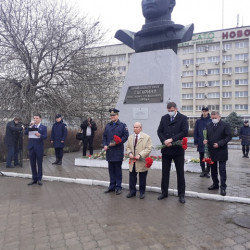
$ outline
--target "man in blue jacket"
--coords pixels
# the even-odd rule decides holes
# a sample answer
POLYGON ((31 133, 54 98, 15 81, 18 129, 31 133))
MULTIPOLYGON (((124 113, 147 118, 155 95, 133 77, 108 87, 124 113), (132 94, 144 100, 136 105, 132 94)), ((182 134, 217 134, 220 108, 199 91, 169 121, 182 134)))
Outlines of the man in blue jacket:
POLYGON ((118 112, 119 114, 119 110, 115 109, 109 109, 111 121, 106 125, 103 136, 103 145, 106 152, 106 160, 108 161, 108 165, 110 180, 109 188, 104 192, 107 193, 116 191, 116 195, 120 195, 122 189, 121 185, 122 181, 122 170, 121 168, 123 160, 124 154, 124 143, 127 141, 129 134, 127 126, 125 123, 120 122, 118 112), (118 144, 114 142, 114 137, 115 135, 121 138, 121 142, 118 144))
POLYGON ((53 124, 51 133, 51 137, 50 139, 55 149, 56 160, 52 164, 62 165, 63 151, 64 146, 67 135, 67 125, 64 123, 63 122, 61 114, 57 114, 55 118, 56 119, 56 123, 53 124))
POLYGON ((35 114, 34 117, 34 121, 31 122, 29 128, 26 128, 25 133, 25 134, 29 136, 28 148, 29 152, 30 163, 32 172, 32 181, 27 185, 32 185, 37 183, 40 187, 43 183, 42 182, 42 178, 43 172, 42 165, 44 150, 44 146, 43 139, 44 141, 47 137, 47 127, 41 124, 41 115, 39 114, 35 114))
POLYGON ((206 129, 207 125, 212 122, 209 112, 209 111, 208 107, 202 107, 202 113, 201 118, 196 121, 194 131, 194 145, 198 146, 197 147, 197 150, 199 153, 200 164, 202 172, 200 175, 200 177, 205 177, 210 178, 210 166, 208 163, 206 168, 205 163, 206 162, 202 162, 203 159, 205 154, 205 147, 203 143, 204 138, 203 134, 203 130, 206 129))
POLYGON ((250 137, 250 129, 248 120, 246 120, 244 121, 244 125, 245 126, 241 127, 239 137, 240 135, 241 144, 242 146, 243 158, 249 158, 248 154, 249 154, 250 137))

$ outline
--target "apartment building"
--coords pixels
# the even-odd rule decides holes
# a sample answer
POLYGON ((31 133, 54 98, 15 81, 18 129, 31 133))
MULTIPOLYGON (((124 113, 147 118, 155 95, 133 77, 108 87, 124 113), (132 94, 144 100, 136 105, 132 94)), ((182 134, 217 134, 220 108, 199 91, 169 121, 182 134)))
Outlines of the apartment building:
MULTIPOLYGON (((212 110, 217 110, 225 117, 233 111, 245 118, 250 119, 250 99, 249 95, 250 91, 249 76, 249 50, 250 26, 245 26, 228 29, 212 31, 194 34, 191 41, 179 44, 178 53, 182 63, 181 82, 181 112, 188 116, 190 121, 195 119, 200 116, 202 106, 206 105, 212 110)), ((112 63, 114 73, 120 82, 121 87, 129 65, 130 57, 135 51, 122 44, 101 47, 104 55, 109 58, 112 63)))

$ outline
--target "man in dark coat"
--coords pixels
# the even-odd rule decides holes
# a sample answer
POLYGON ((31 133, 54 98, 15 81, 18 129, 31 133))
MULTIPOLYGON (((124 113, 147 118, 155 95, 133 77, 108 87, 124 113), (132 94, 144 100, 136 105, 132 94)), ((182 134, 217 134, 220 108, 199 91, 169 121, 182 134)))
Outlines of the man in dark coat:
POLYGON ((4 141, 5 145, 7 145, 8 152, 6 164, 6 168, 10 168, 13 167, 11 164, 12 160, 14 160, 14 166, 17 166, 19 165, 18 158, 18 141, 20 134, 23 129, 23 128, 19 123, 21 119, 22 118, 16 117, 15 117, 13 121, 8 122, 6 128, 6 135, 5 133, 4 141))
POLYGON ((203 134, 203 130, 206 129, 207 125, 212 122, 211 121, 211 120, 208 107, 202 107, 202 113, 201 118, 196 121, 194 131, 194 145, 198 146, 197 147, 197 150, 199 153, 200 164, 202 172, 200 175, 200 177, 205 177, 205 175, 208 179, 210 176, 210 166, 208 163, 206 168, 205 164, 206 163, 202 161, 204 157, 205 149, 203 142, 204 138, 203 134))
POLYGON ((158 201, 168 197, 168 192, 170 171, 172 160, 174 160, 177 176, 177 181, 179 201, 181 204, 185 203, 185 188, 184 165, 184 149, 180 146, 173 146, 172 143, 176 141, 181 140, 188 135, 188 126, 187 117, 177 111, 177 105, 173 102, 169 102, 167 105, 168 114, 162 116, 157 132, 160 140, 165 147, 161 149, 162 155, 162 169, 161 194, 158 198, 158 201))
POLYGON ((221 185, 221 195, 224 196, 226 195, 226 186, 227 188, 226 181, 227 177, 226 172, 226 162, 228 159, 228 149, 227 144, 232 138, 230 125, 227 123, 222 121, 219 112, 215 111, 211 112, 212 123, 209 123, 207 127, 207 140, 204 140, 204 144, 208 143, 208 149, 210 156, 211 160, 214 162, 211 166, 211 173, 213 184, 207 189, 212 190, 219 189, 219 185, 218 174, 217 163, 219 166, 219 170, 221 185))
POLYGON ((39 186, 43 185, 42 180, 43 173, 43 169, 42 165, 44 152, 44 145, 43 141, 48 138, 47 137, 47 127, 41 124, 41 116, 40 114, 36 114, 34 115, 34 119, 35 120, 30 123, 30 127, 25 129, 25 134, 29 136, 28 148, 29 152, 30 163, 32 172, 32 181, 27 185, 32 185, 37 183, 39 186))
POLYGON ((239 135, 240 137, 242 147, 243 157, 244 158, 249 158, 248 154, 249 154, 250 137, 250 130, 249 123, 246 119, 244 122, 244 126, 242 127, 241 127, 239 135))
POLYGON ((55 149, 56 160, 52 164, 62 165, 63 151, 64 145, 65 147, 65 142, 67 135, 67 125, 64 123, 63 122, 61 114, 57 114, 55 118, 56 119, 56 123, 53 124, 51 133, 51 137, 50 139, 55 149))
POLYGON ((94 122, 92 118, 89 117, 87 120, 83 121, 82 125, 81 123, 81 128, 83 132, 83 156, 86 156, 87 146, 89 145, 90 156, 91 155, 93 155, 93 144, 94 134, 97 129, 96 123, 94 122))
POLYGON ((108 166, 110 179, 110 183, 108 189, 104 192, 107 193, 116 191, 116 195, 120 195, 122 189, 121 185, 122 181, 122 170, 121 168, 123 160, 124 154, 124 144, 127 140, 129 135, 128 129, 126 124, 121 122, 118 115, 119 110, 115 109, 109 109, 111 121, 106 125, 103 136, 103 145, 106 152, 106 159, 108 162, 108 166), (115 135, 121 138, 121 142, 117 144, 114 140, 115 135))

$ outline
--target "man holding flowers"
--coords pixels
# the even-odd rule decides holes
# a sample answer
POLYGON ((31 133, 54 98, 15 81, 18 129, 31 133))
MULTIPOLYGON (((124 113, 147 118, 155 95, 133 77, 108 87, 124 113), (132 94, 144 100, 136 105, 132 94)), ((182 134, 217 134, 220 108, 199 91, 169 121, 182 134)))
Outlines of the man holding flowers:
POLYGON ((226 172, 226 162, 228 159, 228 150, 227 143, 232 139, 230 125, 227 123, 222 121, 219 112, 215 111, 212 111, 211 114, 212 123, 207 124, 207 140, 204 140, 204 144, 208 144, 208 149, 211 160, 212 160, 211 165, 211 176, 214 183, 207 189, 212 190, 219 189, 219 185, 217 165, 219 165, 219 170, 221 185, 221 190, 220 194, 225 197, 226 193, 226 186, 227 188, 226 181, 227 177, 226 172))
POLYGON ((146 159, 149 155, 152 149, 152 144, 150 136, 142 132, 142 127, 141 123, 137 122, 135 122, 133 128, 134 130, 134 134, 130 135, 128 139, 128 142, 126 147, 126 151, 130 159, 129 164, 129 188, 130 192, 128 193, 127 198, 130 198, 136 196, 137 173, 139 173, 139 183, 140 199, 145 199, 146 179, 148 171, 146 159))
POLYGON ((158 197, 158 201, 168 197, 169 178, 172 160, 174 161, 176 169, 177 177, 177 182, 179 201, 181 204, 185 203, 185 188, 184 165, 184 149, 181 144, 175 144, 175 142, 181 140, 188 135, 188 126, 187 117, 182 114, 178 112, 176 103, 170 101, 167 105, 168 114, 162 116, 157 132, 160 140, 164 146, 161 150, 162 154, 162 175, 161 188, 162 194, 158 197))
POLYGON ((109 188, 104 192, 107 193, 116 191, 116 195, 120 195, 122 189, 121 185, 122 181, 122 170, 121 168, 123 160, 124 152, 124 143, 127 141, 129 134, 127 126, 125 123, 120 122, 118 113, 120 111, 114 108, 109 110, 111 122, 106 125, 103 136, 103 145, 106 152, 106 160, 108 161, 108 165, 110 180, 109 188))

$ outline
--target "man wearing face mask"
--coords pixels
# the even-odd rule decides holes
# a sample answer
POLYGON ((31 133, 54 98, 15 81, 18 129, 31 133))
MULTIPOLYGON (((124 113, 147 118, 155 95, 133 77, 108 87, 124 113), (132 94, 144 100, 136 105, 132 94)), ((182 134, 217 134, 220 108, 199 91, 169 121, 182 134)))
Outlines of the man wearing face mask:
POLYGON ((211 166, 211 173, 213 184, 207 190, 215 190, 219 189, 218 170, 217 168, 219 164, 219 170, 221 186, 220 187, 221 189, 220 194, 225 197, 226 193, 226 186, 227 188, 226 181, 227 177, 226 172, 226 162, 228 159, 228 149, 227 145, 229 141, 230 141, 232 137, 231 133, 231 129, 228 123, 222 121, 219 112, 215 111, 212 111, 211 114, 212 123, 208 124, 207 129, 207 140, 204 140, 204 144, 208 144, 208 152, 209 150, 211 160, 214 162, 211 166))
POLYGON ((158 201, 168 197, 168 192, 170 171, 172 160, 174 161, 176 169, 177 177, 177 184, 178 190, 179 202, 183 204, 185 203, 185 188, 184 165, 184 149, 180 146, 173 146, 172 143, 176 141, 181 140, 188 135, 188 126, 187 117, 177 111, 177 105, 173 102, 169 102, 167 105, 168 114, 162 116, 157 132, 160 140, 165 147, 161 149, 162 157, 162 169, 161 194, 158 198, 158 201))
POLYGON ((249 158, 248 154, 249 154, 250 137, 250 130, 249 123, 246 119, 244 122, 244 126, 242 128, 241 126, 240 133, 240 138, 242 147, 243 157, 244 158, 249 158))

